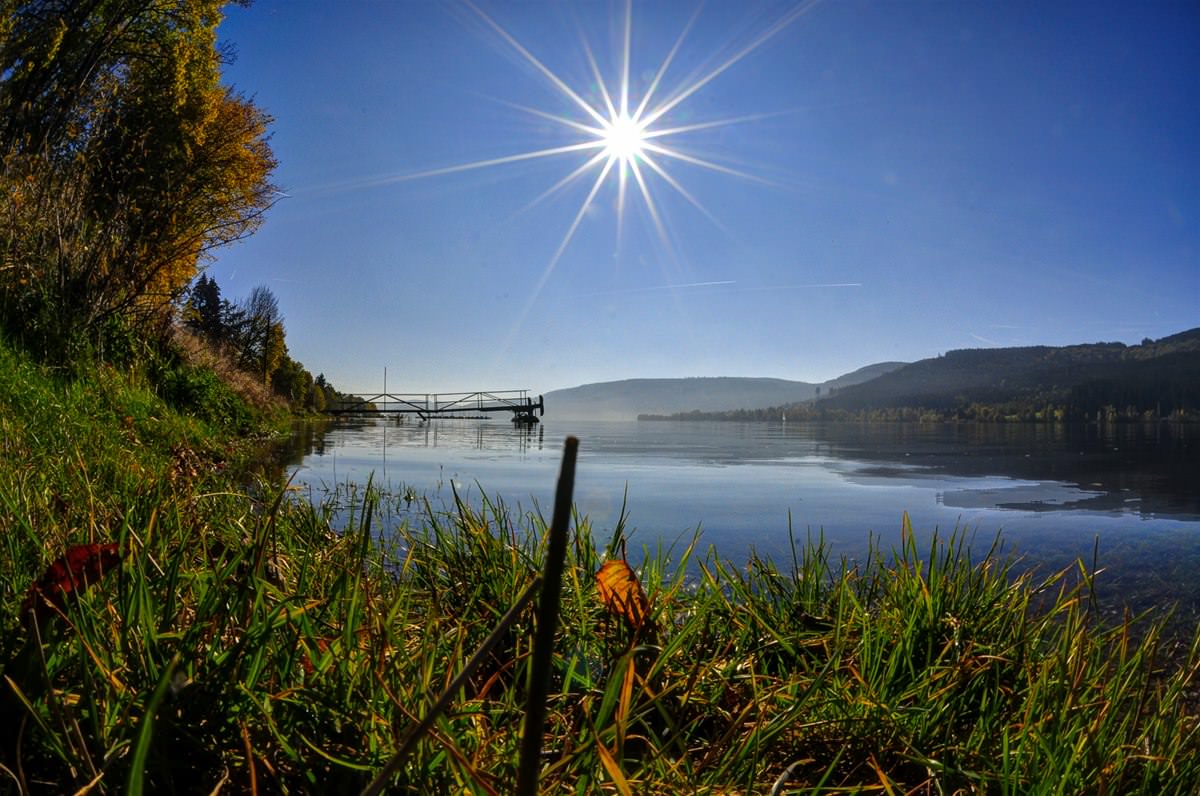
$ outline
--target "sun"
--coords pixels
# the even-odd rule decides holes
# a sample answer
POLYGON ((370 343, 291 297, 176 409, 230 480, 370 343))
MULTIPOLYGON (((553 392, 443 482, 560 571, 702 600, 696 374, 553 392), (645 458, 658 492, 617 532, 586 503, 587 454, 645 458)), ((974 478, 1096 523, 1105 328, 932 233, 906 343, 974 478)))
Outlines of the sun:
POLYGON ((631 83, 633 23, 632 0, 624 2, 622 47, 617 79, 606 79, 585 37, 582 48, 599 100, 590 102, 471 0, 463 3, 553 86, 576 110, 573 117, 499 100, 510 107, 562 126, 577 137, 571 143, 373 181, 377 184, 431 177, 562 156, 584 157, 581 163, 525 206, 529 209, 594 172, 587 194, 542 273, 502 349, 506 350, 563 256, 604 185, 616 182, 616 245, 620 249, 628 193, 638 198, 667 256, 675 257, 655 191, 669 189, 718 226, 723 226, 668 169, 669 164, 682 164, 764 184, 770 181, 683 149, 678 140, 690 133, 760 120, 774 114, 766 113, 671 125, 671 112, 814 7, 820 0, 800 0, 770 25, 710 69, 675 86, 672 90, 663 89, 664 79, 701 11, 697 8, 639 96, 633 96, 631 83))
POLYGON ((534 298, 553 272, 602 188, 609 180, 617 182, 616 216, 618 249, 629 192, 639 198, 660 242, 669 253, 672 245, 656 200, 654 182, 664 185, 720 227, 719 221, 668 171, 668 162, 679 163, 753 181, 768 181, 685 150, 676 141, 690 133, 759 120, 770 113, 670 125, 670 115, 682 104, 812 8, 818 0, 801 0, 781 17, 711 69, 666 91, 663 82, 699 15, 697 8, 639 96, 634 96, 631 83, 633 23, 632 0, 624 2, 622 45, 616 79, 605 78, 586 38, 582 42, 582 52, 590 68, 598 100, 589 101, 504 28, 470 0, 465 0, 466 5, 574 106, 576 113, 573 117, 513 103, 506 104, 581 135, 578 142, 409 175, 409 179, 559 156, 584 154, 585 160, 526 206, 530 208, 593 172, 595 176, 583 202, 534 290, 534 298))
POLYGON ((559 262, 603 186, 611 180, 616 182, 617 243, 619 248, 628 192, 637 195, 661 243, 669 253, 671 245, 654 191, 667 187, 719 227, 723 225, 668 171, 668 163, 683 164, 757 182, 770 181, 698 155, 680 146, 677 140, 694 132, 760 120, 773 114, 767 113, 670 125, 670 116, 678 107, 814 7, 820 0, 801 0, 771 24, 710 69, 665 91, 663 82, 701 11, 697 8, 639 96, 634 97, 631 84, 633 24, 632 0, 624 1, 622 48, 619 54, 619 76, 606 79, 585 37, 581 44, 599 100, 588 101, 509 32, 470 0, 463 3, 553 86, 577 111, 573 117, 499 100, 510 107, 558 124, 579 136, 574 143, 381 179, 374 184, 431 177, 552 157, 584 155, 583 162, 525 206, 531 208, 593 172, 597 175, 533 292, 535 298, 559 262))
POLYGON ((604 144, 604 153, 610 160, 614 160, 624 165, 637 158, 645 159, 645 146, 648 139, 644 124, 624 113, 619 113, 603 125, 601 139, 604 144))

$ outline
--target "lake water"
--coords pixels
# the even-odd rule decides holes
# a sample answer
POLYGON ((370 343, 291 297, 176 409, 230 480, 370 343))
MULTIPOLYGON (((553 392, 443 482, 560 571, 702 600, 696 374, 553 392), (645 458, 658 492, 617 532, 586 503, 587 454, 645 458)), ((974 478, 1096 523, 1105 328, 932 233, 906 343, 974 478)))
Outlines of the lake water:
POLYGON ((307 427, 291 460, 294 481, 319 496, 336 485, 374 483, 396 491, 411 488, 439 503, 452 501, 452 487, 476 500, 481 493, 500 497, 515 511, 539 508, 549 517, 564 438, 570 433, 581 439, 574 501, 591 520, 598 542, 605 543, 626 501, 631 548, 687 540, 700 527, 702 543, 728 559, 742 560, 751 548, 778 561, 790 561, 789 527, 798 538, 821 533, 837 555, 860 557, 873 535, 886 551, 899 543, 902 513, 907 511, 920 537, 964 527, 975 533, 975 548, 984 551, 1000 531, 1006 549, 1047 570, 1081 558, 1090 561, 1098 543, 1101 593, 1108 605, 1129 604, 1136 609, 1175 601, 1184 617, 1200 613, 1200 428, 1174 425, 866 424, 629 422, 567 422, 551 419, 529 429, 505 421, 434 420, 426 424, 379 419, 307 427))

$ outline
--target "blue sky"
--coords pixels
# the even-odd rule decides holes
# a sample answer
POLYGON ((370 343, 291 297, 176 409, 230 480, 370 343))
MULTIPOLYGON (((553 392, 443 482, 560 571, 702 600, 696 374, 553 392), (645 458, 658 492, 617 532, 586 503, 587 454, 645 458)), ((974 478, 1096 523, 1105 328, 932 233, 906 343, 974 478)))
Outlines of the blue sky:
POLYGON ((259 0, 248 9, 232 8, 218 35, 239 52, 226 80, 272 113, 278 183, 286 193, 255 236, 220 252, 209 272, 232 299, 263 283, 279 297, 291 355, 344 389, 379 389, 416 392, 527 388, 539 392, 591 382, 640 377, 761 376, 818 381, 882 360, 914 360, 957 348, 1141 340, 1200 326, 1200 9, 1194 3, 838 1, 805 4, 774 2, 632 3, 628 109, 633 112, 673 47, 676 51, 651 98, 649 109, 701 83, 647 129, 695 128, 649 140, 681 157, 645 152, 687 196, 642 161, 652 214, 630 174, 620 214, 617 165, 597 188, 600 165, 545 197, 546 192, 602 150, 590 149, 458 171, 456 167, 597 140, 560 120, 597 125, 561 85, 608 117, 587 49, 618 106, 626 25, 625 3, 478 3, 259 0))

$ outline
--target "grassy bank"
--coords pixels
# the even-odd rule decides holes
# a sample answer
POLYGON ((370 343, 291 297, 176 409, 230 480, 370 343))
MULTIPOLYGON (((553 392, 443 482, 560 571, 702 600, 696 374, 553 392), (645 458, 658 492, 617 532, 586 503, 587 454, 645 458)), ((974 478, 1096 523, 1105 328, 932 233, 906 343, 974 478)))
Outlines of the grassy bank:
MULTIPOLYGON (((446 509, 368 489, 335 496, 317 508, 274 484, 248 490, 232 475, 236 434, 258 423, 195 372, 146 379, 103 368, 63 382, 0 345, 0 666, 0 792, 355 792, 371 780, 543 567, 547 534, 540 516, 515 516, 500 503, 446 509), (91 543, 91 570, 65 593, 43 577, 61 555, 91 543), (384 515, 401 516, 400 532, 381 548, 372 532, 384 515), (352 517, 337 534, 329 527, 335 497, 352 517)), ((1087 566, 1036 580, 1013 576, 1006 561, 952 535, 919 550, 908 527, 903 546, 850 568, 830 559, 820 542, 797 542, 794 560, 732 566, 698 547, 629 552, 646 594, 645 620, 600 599, 595 577, 605 550, 620 551, 621 539, 592 539, 586 519, 575 519, 568 551, 540 774, 543 791, 654 793, 912 792, 1191 793, 1200 777, 1200 733, 1194 701, 1200 646, 1170 650, 1150 622, 1101 630, 1094 620, 1087 566)), ((535 619, 526 608, 396 770, 392 791, 506 793, 514 786, 535 619)))

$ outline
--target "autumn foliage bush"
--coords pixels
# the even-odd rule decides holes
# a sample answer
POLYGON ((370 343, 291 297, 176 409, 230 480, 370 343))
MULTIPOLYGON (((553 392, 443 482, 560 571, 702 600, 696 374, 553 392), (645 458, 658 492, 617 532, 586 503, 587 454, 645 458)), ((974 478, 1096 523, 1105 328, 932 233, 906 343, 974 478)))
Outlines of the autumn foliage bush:
POLYGON ((0 320, 7 333, 47 360, 69 363, 102 345, 102 329, 111 318, 123 318, 162 332, 161 320, 213 249, 254 232, 278 194, 269 179, 276 164, 268 142, 269 117, 253 103, 220 83, 223 52, 217 45, 216 30, 224 3, 217 0, 141 0, 117 3, 68 3, 34 0, 6 5, 0 12, 0 320))

